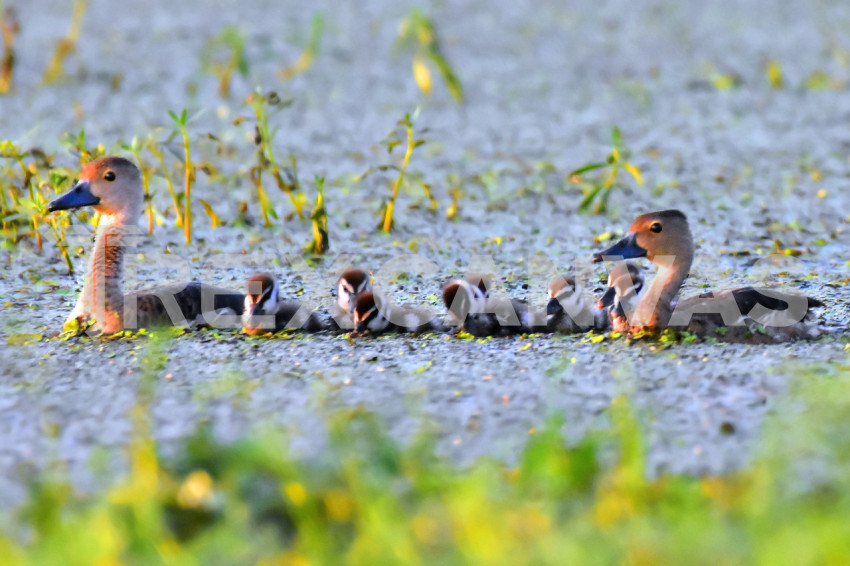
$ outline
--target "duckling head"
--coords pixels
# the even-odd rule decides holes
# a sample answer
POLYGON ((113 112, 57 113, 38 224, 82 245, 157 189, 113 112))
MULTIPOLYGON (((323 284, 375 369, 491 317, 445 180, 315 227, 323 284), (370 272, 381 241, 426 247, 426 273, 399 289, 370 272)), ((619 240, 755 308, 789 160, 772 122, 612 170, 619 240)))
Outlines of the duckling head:
POLYGON ((614 267, 610 273, 608 278, 606 291, 597 303, 597 307, 599 310, 612 306, 622 298, 639 294, 643 287, 645 280, 638 267, 632 263, 620 263, 614 267))
POLYGON ((451 315, 459 324, 463 325, 469 315, 474 314, 478 310, 478 305, 485 300, 486 294, 486 289, 480 281, 476 284, 470 283, 470 281, 464 279, 452 281, 445 286, 442 295, 442 299, 445 306, 451 315))
POLYGON ((689 261, 693 258, 694 246, 692 237, 686 216, 680 210, 666 210, 639 215, 631 226, 629 232, 618 242, 606 250, 593 256, 594 263, 604 261, 606 257, 612 256, 627 259, 645 257, 653 262, 656 256, 670 256, 689 261))
POLYGON ((348 269, 343 272, 338 281, 337 298, 337 302, 341 309, 352 315, 354 307, 359 296, 366 292, 371 288, 370 283, 370 277, 368 273, 360 269, 348 269))
POLYGON ((77 209, 86 206, 90 206, 103 215, 115 219, 117 224, 134 224, 143 210, 144 202, 144 195, 140 170, 133 162, 125 158, 116 156, 105 156, 97 159, 85 165, 81 171, 79 179, 70 190, 48 204, 48 212, 77 209))
POLYGON ((373 329, 377 330, 380 314, 374 293, 371 291, 367 291, 358 297, 353 309, 354 334, 360 335, 365 334, 368 330, 373 329))
POLYGON ((562 314, 564 311, 564 304, 579 297, 576 296, 576 284, 573 278, 566 276, 556 276, 549 284, 548 292, 550 299, 547 305, 547 320, 551 320, 552 317, 562 314))
POLYGON ((276 314, 279 297, 279 288, 276 280, 270 275, 266 273, 260 273, 252 276, 247 280, 244 304, 243 316, 248 317, 256 315, 271 314, 276 314))

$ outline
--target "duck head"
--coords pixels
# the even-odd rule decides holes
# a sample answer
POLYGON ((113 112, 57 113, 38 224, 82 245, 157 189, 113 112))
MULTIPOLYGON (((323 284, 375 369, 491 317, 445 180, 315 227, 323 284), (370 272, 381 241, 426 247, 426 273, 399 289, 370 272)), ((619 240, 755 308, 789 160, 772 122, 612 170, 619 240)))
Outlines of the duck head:
POLYGON ((347 313, 352 314, 358 298, 364 293, 370 290, 370 277, 368 273, 360 269, 348 269, 342 273, 338 282, 337 295, 337 302, 341 309, 347 313))
POLYGON ((140 170, 133 162, 125 158, 116 156, 109 156, 96 159, 83 167, 79 179, 69 191, 49 203, 48 212, 77 209, 83 207, 90 206, 105 217, 114 219, 116 224, 134 224, 142 212, 144 195, 140 170))
POLYGON ((692 259, 694 251, 694 244, 686 216, 680 210, 666 210, 639 215, 631 226, 628 233, 618 242, 606 250, 593 256, 593 262, 601 262, 608 258, 617 258, 628 259, 645 257, 653 262, 656 256, 670 256, 683 259, 687 258, 688 262, 692 259))

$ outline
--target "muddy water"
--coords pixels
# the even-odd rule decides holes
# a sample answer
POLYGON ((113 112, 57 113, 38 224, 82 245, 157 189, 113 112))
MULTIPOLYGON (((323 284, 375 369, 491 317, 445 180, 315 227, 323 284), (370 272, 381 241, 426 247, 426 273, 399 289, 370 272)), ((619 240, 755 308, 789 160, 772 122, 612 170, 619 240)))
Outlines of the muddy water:
MULTIPOLYGON (((434 2, 428 6, 443 45, 465 86, 467 104, 456 105, 438 82, 431 98, 423 97, 412 80, 409 55, 391 52, 399 23, 410 7, 397 2, 368 1, 340 7, 336 2, 146 2, 122 13, 106 0, 91 1, 77 51, 67 62, 68 77, 56 86, 40 83, 54 41, 68 29, 66 2, 17 2, 21 22, 15 92, 0 99, 0 133, 11 140, 57 153, 63 165, 77 162, 63 139, 84 129, 88 141, 114 151, 135 136, 166 140, 171 129, 167 110, 189 109, 196 155, 221 170, 219 178, 200 177, 194 194, 209 201, 224 220, 235 218, 238 200, 257 202, 247 175, 254 158, 250 120, 234 126, 236 117, 250 114, 242 99, 256 86, 294 101, 271 117, 277 155, 295 154, 308 192, 314 175, 326 177, 332 260, 317 268, 320 277, 340 255, 376 271, 389 259, 414 250, 440 267, 436 275, 399 282, 398 299, 433 302, 442 284, 483 254, 493 257, 506 291, 542 303, 546 279, 526 279, 535 260, 567 268, 601 248, 592 238, 606 231, 621 233, 639 212, 675 206, 689 214, 700 254, 686 286, 690 292, 739 284, 755 277, 753 265, 778 244, 804 252, 792 270, 771 274, 769 282, 803 290, 827 303, 821 322, 846 328, 850 197, 847 192, 850 100, 842 90, 804 88, 805 81, 818 70, 840 83, 850 79, 850 6, 836 2, 713 2, 703 6, 671 2, 534 2, 434 2), (391 178, 379 173, 353 185, 352 177, 393 158, 380 143, 402 115, 420 106, 416 127, 429 142, 414 154, 412 165, 432 187, 441 209, 432 215, 420 193, 402 194, 393 236, 376 235, 377 213, 391 178), (610 128, 617 125, 647 183, 615 192, 608 216, 578 216, 579 190, 564 179, 567 171, 608 154, 610 128), (219 98, 216 78, 202 70, 201 52, 224 25, 239 25, 246 39, 249 77, 234 76, 231 99, 219 98), (284 83, 276 73, 299 57, 314 13, 324 13, 326 34, 312 68, 284 83), (463 190, 456 221, 444 218, 452 186, 463 190), (770 59, 781 63, 783 86, 773 90, 765 70, 770 59), (714 87, 731 76, 738 86, 725 92, 714 87), (221 153, 207 132, 223 141, 221 153)), ((630 397, 650 438, 648 471, 722 472, 747 463, 762 419, 803 363, 846 363, 842 339, 771 346, 690 344, 665 349, 556 336, 466 342, 450 336, 378 338, 351 342, 335 336, 298 337, 291 340, 251 340, 226 332, 221 340, 207 334, 187 335, 170 345, 168 362, 159 377, 154 411, 156 436, 169 451, 201 421, 210 421, 221 438, 236 439, 258 424, 273 423, 292 431, 294 448, 307 455, 322 450, 324 414, 360 404, 382 415, 395 436, 405 439, 426 421, 441 429, 442 448, 462 463, 484 453, 511 461, 531 431, 551 413, 562 414, 571 439, 606 423, 603 412, 619 394, 630 397)), ((105 447, 113 472, 123 467, 120 449, 129 437, 128 409, 135 403, 143 342, 22 342, 20 334, 55 332, 70 309, 80 280, 67 276, 55 248, 39 254, 24 245, 0 254, 6 267, 0 275, 3 377, 0 387, 0 493, 4 504, 20 500, 27 472, 59 457, 82 488, 96 485, 88 462, 105 447)), ((328 299, 331 286, 295 277, 287 263, 311 236, 309 224, 292 220, 262 229, 256 205, 249 205, 250 226, 212 229, 198 205, 195 244, 185 247, 176 229, 160 228, 137 251, 150 256, 167 250, 185 259, 199 277, 239 289, 252 261, 283 278, 288 293, 328 299), (208 261, 238 253, 238 268, 212 269, 208 261)), ((587 296, 598 292, 602 268, 588 267, 587 296)), ((168 207, 164 181, 153 179, 156 203, 168 207)), ((271 193, 282 216, 291 211, 282 193, 271 193)), ((163 279, 164 274, 140 271, 139 284, 163 279)))

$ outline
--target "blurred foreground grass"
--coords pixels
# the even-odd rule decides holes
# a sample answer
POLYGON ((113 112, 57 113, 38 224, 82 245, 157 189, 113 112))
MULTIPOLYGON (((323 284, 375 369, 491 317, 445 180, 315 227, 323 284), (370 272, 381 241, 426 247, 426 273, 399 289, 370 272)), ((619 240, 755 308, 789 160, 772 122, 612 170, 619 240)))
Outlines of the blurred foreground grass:
POLYGON ((329 443, 319 459, 297 459, 287 452, 287 438, 267 429, 235 444, 221 445, 203 428, 189 441, 179 460, 161 458, 149 433, 149 407, 165 356, 161 341, 150 339, 133 420, 136 432, 129 448, 130 473, 115 486, 97 494, 79 495, 63 480, 36 478, 26 503, 1 521, 0 550, 3 565, 42 564, 567 564, 841 564, 850 556, 850 440, 846 430, 850 390, 850 367, 821 366, 794 368, 797 377, 785 399, 774 407, 764 427, 761 446, 749 468, 720 478, 671 475, 649 480, 644 473, 644 433, 625 396, 615 400, 605 416, 611 425, 568 447, 556 419, 532 435, 516 466, 485 459, 460 469, 435 451, 435 435, 424 431, 404 447, 391 440, 376 417, 361 410, 342 411, 328 421, 329 443))

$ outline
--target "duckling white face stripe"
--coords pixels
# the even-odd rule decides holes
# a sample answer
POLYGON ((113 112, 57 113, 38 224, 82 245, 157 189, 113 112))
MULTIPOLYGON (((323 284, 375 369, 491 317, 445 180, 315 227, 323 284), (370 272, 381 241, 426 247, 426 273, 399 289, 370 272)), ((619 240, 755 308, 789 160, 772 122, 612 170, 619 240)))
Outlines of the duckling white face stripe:
POLYGON ((265 301, 263 310, 265 314, 276 314, 280 308, 279 295, 279 282, 275 280, 272 286, 269 294, 269 298, 265 301))

